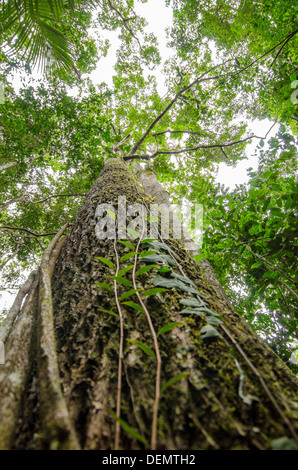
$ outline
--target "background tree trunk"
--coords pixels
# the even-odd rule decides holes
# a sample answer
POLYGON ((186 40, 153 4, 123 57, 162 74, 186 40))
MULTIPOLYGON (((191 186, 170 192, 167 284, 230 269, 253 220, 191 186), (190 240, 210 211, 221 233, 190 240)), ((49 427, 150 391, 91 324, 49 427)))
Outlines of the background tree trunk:
MULTIPOLYGON (((119 319, 106 311, 117 312, 114 291, 94 285, 100 281, 114 286, 110 277, 114 271, 95 257, 104 257, 116 263, 113 240, 98 240, 95 235, 95 209, 99 203, 110 203, 117 207, 119 195, 126 196, 128 205, 142 201, 155 202, 141 187, 127 166, 120 159, 109 159, 87 196, 69 233, 60 243, 56 240, 44 258, 37 277, 5 343, 6 361, 0 368, 0 443, 2 449, 114 449, 119 343, 119 319)), ((217 326, 218 336, 203 339, 199 330, 207 324, 205 318, 195 315, 181 315, 181 300, 190 296, 184 291, 173 288, 144 300, 156 331, 173 322, 184 323, 158 336, 161 359, 161 387, 172 378, 179 378, 160 395, 156 444, 158 449, 270 449, 272 440, 284 437, 297 442, 298 417, 297 380, 281 361, 234 311, 212 271, 199 265, 179 241, 171 239, 165 242, 173 251, 177 264, 173 269, 178 274, 184 273, 207 299, 208 308, 222 316, 223 323, 217 326)), ((131 341, 140 341, 155 350, 146 315, 122 303, 124 326, 124 354, 122 374, 121 418, 131 427, 120 432, 120 449, 149 449, 155 393, 156 360, 131 341), (138 433, 134 438, 131 428, 138 433)), ((152 288, 153 270, 137 277, 137 287, 152 288)), ((131 250, 118 242, 119 258, 131 250)), ((119 284, 119 295, 132 288, 119 284)), ((132 258, 121 263, 121 268, 133 263, 132 258)), ((124 276, 131 281, 131 270, 124 276)))

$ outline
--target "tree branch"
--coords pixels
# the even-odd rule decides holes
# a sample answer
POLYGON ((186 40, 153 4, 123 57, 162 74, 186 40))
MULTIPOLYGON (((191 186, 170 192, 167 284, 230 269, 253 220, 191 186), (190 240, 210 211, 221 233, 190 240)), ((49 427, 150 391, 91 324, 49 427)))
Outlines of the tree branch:
POLYGON ((11 231, 24 231, 37 238, 40 237, 55 235, 56 235, 57 232, 53 232, 41 234, 37 234, 27 229, 20 227, 1 226, 0 226, 0 230, 6 231, 4 230, 11 231))
MULTIPOLYGON (((12 161, 1 165, 0 168, 0 172, 1 172, 11 167, 16 166, 22 162, 16 161, 12 161)), ((25 159, 23 163, 29 164, 36 159, 40 158, 44 156, 44 154, 40 155, 34 156, 31 158, 25 159)))
POLYGON ((83 194, 77 193, 79 194, 60 194, 52 195, 38 201, 30 201, 30 204, 39 204, 44 202, 52 198, 61 197, 85 197, 86 195, 87 194, 83 194))
MULTIPOLYGON (((108 3, 111 9, 115 11, 116 13, 121 19, 125 28, 130 34, 138 43, 140 50, 142 50, 142 47, 139 40, 132 31, 127 24, 127 22, 135 18, 127 18, 123 17, 122 13, 108 0, 108 3)), ((136 16, 135 17, 136 19, 136 16)))
POLYGON ((173 150, 158 150, 151 155, 131 155, 129 154, 123 159, 128 160, 136 158, 146 160, 153 158, 161 154, 166 155, 175 155, 187 152, 192 152, 201 149, 219 148, 224 154, 226 158, 228 158, 223 149, 223 147, 229 147, 245 142, 254 138, 260 139, 261 140, 265 140, 275 124, 276 124, 276 120, 268 131, 264 137, 257 136, 253 135, 233 142, 225 143, 196 145, 198 146, 188 148, 173 150))
POLYGON ((290 34, 281 47, 278 52, 274 59, 269 68, 272 68, 275 62, 285 46, 290 40, 291 39, 295 36, 296 33, 297 35, 298 30, 297 28, 297 30, 290 34))
MULTIPOLYGON (((154 120, 148 127, 142 136, 135 144, 131 149, 125 158, 127 159, 131 159, 140 146, 144 141, 151 131, 155 126, 162 118, 173 106, 176 102, 180 96, 190 89, 195 85, 202 82, 221 79, 229 76, 236 77, 243 72, 252 66, 274 50, 279 46, 292 37, 298 32, 298 29, 293 32, 261 56, 253 61, 248 65, 244 67, 237 72, 232 72, 221 75, 210 77, 204 78, 206 75, 216 68, 220 66, 225 65, 228 61, 236 59, 230 59, 222 64, 218 64, 213 67, 205 72, 191 83, 179 91, 178 91, 169 104, 154 120)), ((138 156, 133 158, 139 158, 138 156)))

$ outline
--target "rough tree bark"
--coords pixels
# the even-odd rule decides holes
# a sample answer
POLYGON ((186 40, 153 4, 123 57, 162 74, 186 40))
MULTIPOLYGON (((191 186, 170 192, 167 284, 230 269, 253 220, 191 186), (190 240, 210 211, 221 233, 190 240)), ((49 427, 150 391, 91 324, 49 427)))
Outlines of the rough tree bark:
MULTIPOLYGON (((113 449, 115 440, 119 345, 120 340, 119 317, 111 315, 109 311, 117 312, 114 290, 96 286, 97 282, 106 283, 113 287, 113 270, 95 258, 103 257, 115 262, 131 249, 112 240, 98 240, 95 234, 95 211, 98 203, 112 203, 117 209, 118 195, 126 196, 127 204, 156 202, 139 184, 126 164, 119 159, 109 159, 87 196, 67 236, 61 239, 65 226, 51 243, 43 258, 42 264, 24 303, 5 341, 6 362, 0 368, 0 449, 113 449)), ((270 449, 272 440, 285 437, 297 443, 298 415, 297 379, 233 309, 208 263, 197 264, 179 240, 169 239, 167 243, 175 259, 173 269, 178 275, 188 279, 183 285, 196 286, 209 309, 222 317, 223 323, 214 326, 220 335, 203 338, 200 331, 206 324, 206 318, 198 315, 181 315, 182 299, 190 298, 190 293, 177 288, 143 298, 142 302, 151 319, 155 331, 174 322, 182 323, 157 337, 161 361, 161 394, 158 402, 157 449, 270 449), (172 377, 177 379, 163 391, 163 387, 172 377)), ((139 346, 137 340, 156 351, 148 319, 145 313, 121 302, 124 329, 121 394, 121 418, 130 428, 120 430, 120 449, 150 449, 153 412, 156 401, 156 360, 139 346)), ((151 289, 156 273, 153 269, 136 277, 137 288, 151 289)), ((132 287, 117 283, 117 298, 132 287)), ((134 257, 120 263, 120 269, 134 262, 134 257)), ((128 270, 124 277, 133 282, 133 270, 128 270)), ((139 297, 127 297, 140 306, 139 297)), ((145 265, 138 262, 137 269, 145 265)))

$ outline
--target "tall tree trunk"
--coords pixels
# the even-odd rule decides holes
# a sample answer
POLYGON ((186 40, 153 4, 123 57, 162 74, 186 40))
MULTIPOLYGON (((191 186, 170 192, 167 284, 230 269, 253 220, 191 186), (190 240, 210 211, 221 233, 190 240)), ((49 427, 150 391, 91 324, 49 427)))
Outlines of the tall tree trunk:
MULTIPOLYGON (((141 292, 122 301, 119 297, 134 287, 152 289, 152 282, 157 273, 154 268, 136 276, 136 271, 145 265, 141 262, 122 276, 133 284, 129 287, 110 278, 116 272, 96 257, 108 259, 116 266, 120 258, 120 269, 128 265, 134 265, 135 256, 121 262, 121 257, 132 250, 115 240, 99 240, 95 233, 95 213, 98 203, 108 203, 117 208, 119 195, 126 196, 128 204, 157 202, 150 195, 146 194, 127 166, 120 159, 110 159, 88 194, 68 235, 58 241, 65 228, 56 237, 47 250, 27 298, 5 341, 6 364, 0 366, 0 448, 5 449, 113 449, 118 436, 120 449, 172 449, 270 449, 272 441, 283 437, 287 446, 297 445, 298 413, 296 378, 232 308, 209 265, 199 265, 178 239, 163 240, 172 251, 171 265, 176 276, 170 272, 159 273, 159 279, 180 281, 175 288, 168 287, 166 291, 146 296, 141 292), (185 298, 197 303, 193 314, 179 313, 187 307, 179 302, 185 298), (119 347, 123 342, 123 358, 119 358, 119 347), (167 325, 168 332, 154 334, 167 325), (107 283, 111 289, 95 284, 107 283), (123 323, 123 336, 121 332, 121 319, 123 323)), ((163 256, 170 253, 165 249, 163 256)))

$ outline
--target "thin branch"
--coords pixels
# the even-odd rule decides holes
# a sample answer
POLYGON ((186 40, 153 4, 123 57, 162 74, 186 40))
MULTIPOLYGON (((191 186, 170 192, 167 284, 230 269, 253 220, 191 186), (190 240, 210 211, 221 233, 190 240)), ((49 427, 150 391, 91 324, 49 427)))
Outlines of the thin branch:
POLYGON ((24 162, 16 161, 11 161, 1 165, 0 168, 0 172, 5 170, 11 167, 19 165, 21 163, 29 164, 33 161, 44 156, 44 154, 40 155, 33 156, 32 158, 25 159, 24 162))
MULTIPOLYGON (((196 79, 189 85, 178 91, 174 97, 171 101, 166 107, 155 119, 149 126, 141 138, 136 143, 129 152, 126 158, 131 158, 132 155, 137 151, 140 146, 144 141, 151 131, 155 126, 162 118, 173 106, 181 95, 187 91, 200 81, 203 81, 203 77, 210 72, 215 68, 219 66, 220 65, 216 65, 209 70, 205 72, 199 77, 196 79)), ((209 77, 208 81, 216 78, 218 77, 209 77)))
POLYGON ((4 211, 5 210, 11 205, 15 203, 20 202, 24 200, 24 195, 20 196, 19 198, 11 199, 7 201, 0 206, 0 211, 4 211))
POLYGON ((9 168, 18 164, 20 162, 14 161, 13 161, 0 165, 0 172, 9 168))
MULTIPOLYGON (((197 145, 194 147, 187 147, 182 149, 172 150, 158 150, 151 155, 130 155, 128 154, 125 158, 125 160, 130 160, 134 158, 138 158, 144 160, 149 160, 150 158, 154 158, 160 155, 178 155, 181 153, 195 152, 196 150, 203 149, 207 149, 218 148, 223 151, 223 147, 231 147, 234 145, 240 144, 249 140, 254 139, 259 139, 263 140, 267 137, 260 137, 256 135, 252 135, 244 139, 236 140, 232 142, 217 144, 203 145, 197 145)), ((226 153, 224 157, 227 157, 226 153)))
POLYGON ((227 155, 223 149, 223 147, 220 147, 221 150, 226 159, 228 159, 228 156, 227 155))
MULTIPOLYGON (((260 254, 256 253, 251 249, 249 245, 245 245, 252 254, 254 256, 260 259, 271 268, 271 270, 279 272, 285 278, 296 286, 298 284, 291 277, 280 268, 277 266, 273 264, 260 254)), ((280 280, 287 289, 298 299, 298 297, 297 293, 293 291, 293 289, 282 281, 283 280, 280 280)))
POLYGON ((15 251, 0 265, 0 271, 2 271, 6 264, 10 262, 8 261, 11 261, 18 252, 19 248, 21 244, 19 241, 17 244, 17 247, 15 251))
POLYGON ((192 147, 174 150, 158 150, 151 155, 132 155, 128 154, 125 158, 125 160, 128 160, 136 158, 146 160, 153 158, 161 154, 166 155, 175 155, 183 153, 187 153, 195 151, 201 149, 205 149, 218 148, 222 150, 226 158, 228 158, 224 152, 222 147, 230 147, 250 140, 254 138, 262 140, 265 140, 267 136, 276 122, 270 127, 270 128, 265 137, 255 136, 257 135, 250 136, 243 139, 240 139, 236 141, 227 143, 212 144, 206 145, 199 145, 192 147))
POLYGON ((186 133, 190 135, 198 135, 203 136, 207 133, 205 132, 201 132, 203 131, 197 132, 185 130, 167 130, 165 131, 164 131, 156 133, 152 133, 152 136, 156 137, 167 133, 173 134, 177 134, 186 133))
POLYGON ((297 30, 290 34, 281 47, 278 52, 274 59, 269 68, 272 68, 275 62, 285 46, 290 40, 291 39, 295 36, 296 33, 297 35, 298 30, 297 28, 297 30))
POLYGON ((55 235, 56 235, 57 232, 53 232, 41 234, 37 234, 27 229, 20 227, 1 226, 0 226, 0 230, 6 231, 4 230, 11 231, 24 231, 37 238, 40 237, 55 235))
MULTIPOLYGON (((266 52, 261 56, 253 61, 248 65, 244 67, 237 72, 232 72, 221 75, 210 77, 204 78, 206 74, 210 73, 214 69, 226 64, 229 60, 222 64, 218 64, 213 67, 205 72, 191 83, 179 91, 178 91, 169 104, 155 119, 149 126, 142 136, 131 149, 127 155, 125 159, 131 159, 140 146, 144 141, 151 131, 155 126, 162 118, 173 106, 176 102, 180 96, 190 89, 195 85, 202 82, 221 79, 229 76, 236 77, 243 72, 252 66, 274 50, 286 41, 295 34, 298 30, 296 30, 281 41, 276 45, 266 52)), ((133 158, 139 158, 138 156, 133 158)))
MULTIPOLYGON (((290 317, 292 321, 295 321, 295 319, 290 309, 285 295, 282 290, 280 285, 277 285, 278 289, 283 299, 284 303, 286 306, 287 313, 290 317)), ((293 333, 296 338, 298 339, 298 331, 294 331, 293 333)), ((285 323, 288 328, 288 325, 285 321, 285 323)), ((280 315, 279 318, 282 318, 280 315)), ((284 322, 284 319, 283 320, 284 322)))
MULTIPOLYGON (((279 279, 279 282, 294 296, 298 301, 298 296, 296 292, 287 284, 281 279, 279 279)), ((292 280, 291 282, 293 282, 292 280)))
POLYGON ((52 195, 38 201, 31 201, 28 203, 33 204, 39 204, 44 202, 52 198, 63 197, 85 197, 86 195, 87 194, 83 194, 77 193, 79 194, 58 194, 52 195))
POLYGON ((127 22, 135 18, 127 18, 123 17, 122 13, 108 0, 108 3, 111 9, 115 11, 118 16, 120 17, 123 22, 123 25, 125 28, 138 43, 140 50, 142 50, 142 47, 139 40, 135 35, 131 29, 127 24, 127 22))
MULTIPOLYGON (((248 249, 251 253, 251 254, 257 258, 262 260, 269 268, 272 271, 278 272, 285 278, 296 286, 297 286, 297 282, 293 279, 285 272, 280 268, 272 263, 263 256, 253 251, 248 244, 249 242, 245 243, 242 244, 244 244, 246 249, 248 249)), ((298 299, 298 295, 297 294, 290 286, 280 279, 279 280, 282 284, 294 297, 298 299)), ((218 223, 207 214, 205 214, 213 223, 217 224, 218 223)), ((233 239, 237 241, 236 237, 234 235, 230 235, 233 239)))

